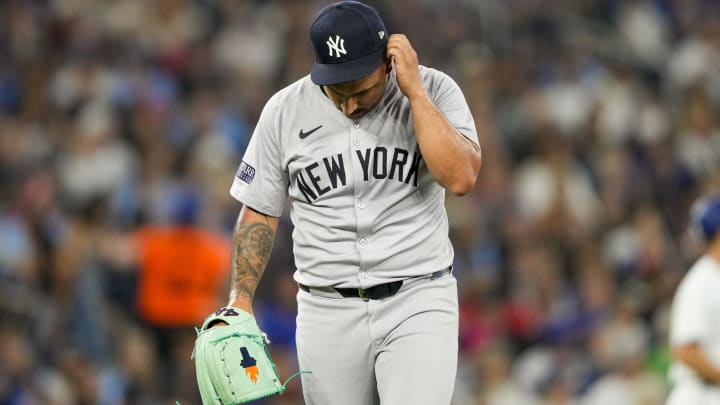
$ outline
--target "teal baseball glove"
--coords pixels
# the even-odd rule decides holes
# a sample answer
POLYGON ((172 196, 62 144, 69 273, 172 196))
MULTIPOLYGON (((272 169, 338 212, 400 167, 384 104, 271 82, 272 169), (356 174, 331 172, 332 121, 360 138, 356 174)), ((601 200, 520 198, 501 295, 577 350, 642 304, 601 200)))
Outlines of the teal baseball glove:
MULTIPOLYGON (((283 394, 287 382, 281 383, 276 367, 266 346, 270 342, 259 328, 254 317, 247 312, 237 308, 224 307, 207 317, 198 333, 192 356, 195 362, 198 386, 204 405, 236 405, 275 394, 283 394), (227 322, 226 326, 209 327, 219 321, 227 322)), ((289 380, 300 373, 295 373, 289 380)))

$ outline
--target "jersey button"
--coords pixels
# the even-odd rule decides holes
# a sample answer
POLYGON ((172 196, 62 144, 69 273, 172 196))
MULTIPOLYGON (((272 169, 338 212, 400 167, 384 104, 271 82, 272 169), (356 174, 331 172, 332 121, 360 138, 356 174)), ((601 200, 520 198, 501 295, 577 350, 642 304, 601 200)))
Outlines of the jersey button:
POLYGON ((354 121, 356 122, 353 122, 353 127, 356 129, 360 128, 360 123, 358 121, 354 121))
POLYGON ((364 202, 360 202, 357 204, 358 208, 362 209, 365 208, 365 204, 364 202))
POLYGON ((365 244, 366 246, 367 240, 365 238, 361 238, 359 241, 359 244, 364 246, 365 244))
POLYGON ((367 278, 368 277, 368 273, 367 272, 363 272, 359 275, 363 278, 367 278))
POLYGON ((359 142, 358 140, 354 140, 353 143, 355 146, 359 146, 359 142))

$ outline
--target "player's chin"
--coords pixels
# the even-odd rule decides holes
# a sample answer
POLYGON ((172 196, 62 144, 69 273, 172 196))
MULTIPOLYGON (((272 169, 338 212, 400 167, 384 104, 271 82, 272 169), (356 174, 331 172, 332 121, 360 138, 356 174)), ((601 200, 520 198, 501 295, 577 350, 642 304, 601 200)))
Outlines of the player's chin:
POLYGON ((351 119, 356 120, 363 117, 367 112, 367 110, 360 110, 355 112, 352 114, 346 116, 351 119))

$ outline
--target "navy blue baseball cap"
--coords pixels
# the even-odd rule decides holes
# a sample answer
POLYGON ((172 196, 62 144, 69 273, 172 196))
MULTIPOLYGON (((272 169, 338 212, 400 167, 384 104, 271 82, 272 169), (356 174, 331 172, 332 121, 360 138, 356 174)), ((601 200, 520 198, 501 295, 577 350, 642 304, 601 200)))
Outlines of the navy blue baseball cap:
POLYGON ((720 233, 720 194, 715 194, 713 195, 707 196, 695 202, 691 208, 691 223, 699 232, 706 241, 710 241, 717 235, 720 233))
POLYGON ((310 37, 315 55, 315 62, 311 70, 311 80, 318 85, 328 85, 342 83, 357 80, 367 76, 371 73, 385 61, 385 52, 388 36, 384 23, 375 9, 365 4, 355 1, 341 1, 325 7, 316 16, 310 28, 310 37))

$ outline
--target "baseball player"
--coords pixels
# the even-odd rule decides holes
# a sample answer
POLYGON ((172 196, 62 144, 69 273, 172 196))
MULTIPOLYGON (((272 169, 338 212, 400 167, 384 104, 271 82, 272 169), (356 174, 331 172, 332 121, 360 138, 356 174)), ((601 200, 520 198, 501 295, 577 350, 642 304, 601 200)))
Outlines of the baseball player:
POLYGON ((252 313, 252 298, 269 258, 278 222, 286 202, 290 201, 298 292, 297 349, 300 368, 312 372, 301 377, 306 404, 390 404, 437 405, 450 403, 456 374, 458 342, 458 310, 456 281, 450 272, 453 258, 444 203, 445 191, 462 196, 474 186, 482 160, 474 121, 460 88, 444 73, 418 64, 416 52, 403 34, 390 35, 375 9, 359 2, 344 1, 322 8, 309 29, 316 60, 309 75, 279 91, 266 103, 230 189, 231 195, 242 203, 233 239, 232 289, 229 306, 252 313))
POLYGON ((679 285, 672 303, 670 333, 670 343, 674 362, 670 370, 671 391, 667 401, 667 405, 684 405, 688 404, 701 405, 720 404, 720 293, 720 215, 720 195, 715 195, 700 200, 694 204, 691 214, 692 222, 706 242, 705 252, 694 264, 685 275, 679 285))

